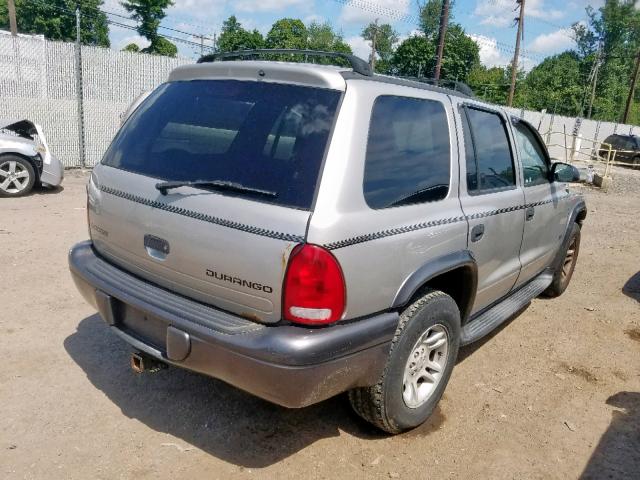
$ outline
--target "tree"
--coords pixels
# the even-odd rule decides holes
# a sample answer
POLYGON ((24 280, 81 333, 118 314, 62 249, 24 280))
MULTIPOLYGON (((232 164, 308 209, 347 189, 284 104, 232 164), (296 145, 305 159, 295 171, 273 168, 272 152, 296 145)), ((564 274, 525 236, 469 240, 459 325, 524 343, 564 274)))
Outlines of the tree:
MULTIPOLYGON (((597 10, 587 6, 588 24, 575 24, 573 28, 577 47, 577 53, 582 62, 582 70, 586 79, 595 62, 600 48, 602 61, 593 109, 593 118, 603 120, 616 121, 620 119, 629 90, 629 84, 635 56, 640 48, 640 10, 635 7, 635 0, 609 0, 597 10)), ((637 108, 632 111, 631 120, 634 124, 640 122, 640 112, 637 108)))
MULTIPOLYGON (((351 48, 343 39, 342 35, 334 31, 331 25, 327 22, 320 24, 316 22, 312 22, 307 28, 306 49, 331 52, 338 52, 352 54, 351 48)), ((313 57, 312 62, 322 64, 338 64, 347 66, 347 62, 334 58, 313 57)))
POLYGON ((151 45, 141 50, 142 53, 149 53, 164 56, 173 57, 177 57, 178 50, 175 44, 163 37, 158 37, 156 41, 155 45, 151 45))
MULTIPOLYGON (((415 35, 401 44, 396 51, 391 62, 393 70, 406 75, 433 77, 436 60, 436 49, 438 38, 441 0, 429 0, 425 3, 420 5, 420 25, 423 35, 415 35), (437 17, 434 12, 438 12, 437 17)), ((480 64, 478 45, 468 36, 460 25, 450 21, 445 38, 444 54, 441 73, 441 79, 466 82, 470 72, 480 64)))
MULTIPOLYGON (((30 34, 40 34, 49 40, 76 41, 76 23, 75 10, 77 5, 80 9, 81 13, 80 31, 82 44, 109 47, 108 27, 107 16, 99 10, 103 4, 103 0, 48 0, 44 2, 28 0, 15 0, 17 23, 19 32, 30 34)), ((9 20, 6 0, 0 0, 0 29, 9 29, 9 20)))
POLYGON ((424 36, 418 35, 414 35, 403 41, 396 50, 391 60, 391 70, 394 74, 404 76, 424 77, 426 72, 431 72, 435 65, 435 44, 424 36))
MULTIPOLYGON (((450 24, 445 35, 445 46, 442 64, 441 76, 443 79, 456 80, 466 82, 469 74, 474 68, 480 65, 479 48, 476 42, 466 35, 463 28, 457 24, 450 24)), ((433 42, 435 49, 436 42, 433 42)))
POLYGON ((581 70, 581 62, 577 52, 565 52, 560 54, 547 58, 528 73, 523 84, 524 95, 527 108, 538 110, 546 109, 550 112, 568 116, 579 116, 583 114, 585 88, 585 79, 581 70))
POLYGON ((376 53, 379 58, 375 65, 377 73, 388 73, 391 68, 391 62, 394 52, 394 48, 399 39, 397 32, 388 24, 377 25, 376 23, 371 23, 364 28, 361 34, 362 38, 372 43, 375 35, 375 46, 376 53))
MULTIPOLYGON (((420 29, 428 38, 437 38, 439 33, 440 21, 442 10, 442 0, 428 0, 427 2, 423 3, 418 2, 419 14, 420 18, 419 23, 420 29)), ((450 1, 449 19, 449 23, 452 23, 453 17, 453 11, 454 1, 450 1)))
POLYGON ((307 45, 308 32, 303 22, 299 19, 283 18, 275 22, 265 38, 267 48, 298 49, 304 49, 307 45))
POLYGON ((122 51, 125 51, 135 53, 140 52, 140 48, 137 44, 133 43, 131 43, 122 48, 122 51))
MULTIPOLYGON (((478 65, 470 71, 467 82, 470 87, 479 98, 490 103, 500 104, 504 103, 509 87, 510 81, 510 75, 509 70, 501 67, 494 67, 488 68, 482 65, 478 65)), ((521 91, 518 88, 517 92, 521 91)))
POLYGON ((233 15, 223 22, 222 31, 217 43, 218 50, 222 52, 229 52, 233 51, 264 48, 264 40, 261 33, 255 29, 251 32, 244 29, 241 24, 234 15, 233 15))
POLYGON ((138 23, 137 32, 149 40, 150 45, 141 52, 170 56, 175 56, 177 53, 177 47, 172 43, 158 34, 158 29, 162 20, 165 18, 167 8, 173 5, 173 0, 125 0, 121 4, 125 10, 131 14, 131 18, 138 23))

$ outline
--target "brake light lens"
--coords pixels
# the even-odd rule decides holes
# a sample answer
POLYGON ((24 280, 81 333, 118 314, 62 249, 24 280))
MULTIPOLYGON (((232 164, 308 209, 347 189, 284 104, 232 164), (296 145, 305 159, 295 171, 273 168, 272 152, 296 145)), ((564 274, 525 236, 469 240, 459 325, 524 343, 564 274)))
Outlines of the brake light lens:
POLYGON ((344 312, 346 301, 344 278, 340 265, 334 256, 324 248, 315 245, 305 244, 296 247, 291 254, 284 282, 283 316, 287 320, 297 323, 312 325, 316 325, 332 323, 340 319, 344 312))

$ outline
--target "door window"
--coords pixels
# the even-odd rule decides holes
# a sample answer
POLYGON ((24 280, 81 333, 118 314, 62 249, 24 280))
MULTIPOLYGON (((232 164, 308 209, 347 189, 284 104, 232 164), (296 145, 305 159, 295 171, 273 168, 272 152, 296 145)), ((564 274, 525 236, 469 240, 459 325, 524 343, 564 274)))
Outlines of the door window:
POLYGON ((515 174, 511 149, 504 119, 497 113, 465 106, 463 113, 463 130, 466 155, 467 177, 467 188, 470 194, 483 193, 499 190, 515 188, 515 174))
POLYGON ((367 204, 372 208, 377 209, 442 200, 447 196, 449 189, 451 156, 448 122, 443 104, 437 101, 395 96, 380 96, 376 101, 372 111, 364 172, 363 192, 367 204))
POLYGON ((527 187, 549 183, 549 166, 547 162, 547 156, 545 152, 545 147, 541 144, 536 135, 529 126, 522 122, 518 122, 515 126, 515 138, 521 161, 523 170, 524 186, 527 187))

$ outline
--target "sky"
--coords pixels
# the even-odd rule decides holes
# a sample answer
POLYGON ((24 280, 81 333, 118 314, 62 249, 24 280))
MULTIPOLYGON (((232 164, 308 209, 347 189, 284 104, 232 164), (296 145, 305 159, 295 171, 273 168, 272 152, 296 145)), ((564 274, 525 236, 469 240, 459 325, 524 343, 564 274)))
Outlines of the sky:
MULTIPOLYGON (((351 46, 355 54, 366 59, 371 46, 359 36, 366 24, 379 18, 379 23, 390 23, 403 39, 416 33, 418 9, 416 0, 174 0, 174 5, 170 7, 159 31, 163 35, 178 37, 200 43, 199 35, 211 38, 220 32, 223 21, 234 13, 245 29, 257 29, 266 35, 274 21, 284 17, 299 18, 307 24, 313 21, 322 23, 328 21, 351 46), (186 33, 176 33, 175 29, 186 33)), ((521 67, 528 70, 548 56, 574 47, 570 26, 577 22, 585 22, 587 18, 585 10, 586 6, 601 7, 605 0, 526 0, 524 37, 521 67)), ((452 13, 453 21, 461 24, 467 33, 479 44, 481 62, 487 66, 504 66, 512 60, 516 33, 514 18, 517 14, 515 0, 455 0, 452 13)), ((110 37, 113 48, 119 49, 132 42, 144 47, 149 43, 130 29, 110 25, 110 37)), ((178 47, 180 56, 191 58, 199 57, 200 47, 174 41, 178 47)), ((118 0, 105 0, 102 10, 120 15, 127 15, 118 0)), ((113 21, 135 24, 116 16, 109 16, 113 21)), ((204 39, 205 45, 210 45, 212 41, 204 39)))

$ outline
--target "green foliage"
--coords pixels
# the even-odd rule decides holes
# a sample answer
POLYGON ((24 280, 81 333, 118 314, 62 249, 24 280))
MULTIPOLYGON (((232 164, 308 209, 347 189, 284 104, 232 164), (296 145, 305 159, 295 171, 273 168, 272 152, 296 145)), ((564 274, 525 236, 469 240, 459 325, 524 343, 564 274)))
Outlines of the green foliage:
POLYGON ((122 48, 122 51, 125 51, 135 53, 140 52, 140 48, 137 44, 133 43, 131 43, 122 48))
POLYGON ((124 9, 131 14, 132 19, 138 22, 137 31, 140 35, 145 37, 150 41, 150 45, 141 51, 143 52, 169 56, 175 56, 177 53, 177 48, 170 42, 159 35, 157 31, 161 22, 166 17, 166 9, 174 4, 172 0, 125 0, 121 4, 124 9))
POLYGON ((399 45, 394 54, 391 61, 391 70, 395 75, 407 76, 424 77, 426 72, 431 72, 435 64, 435 54, 436 52, 434 43, 423 36, 419 35, 414 35, 405 40, 399 45))
MULTIPOLYGON (((433 77, 435 69, 441 7, 441 0, 429 0, 424 4, 420 4, 420 28, 424 35, 415 35, 406 40, 397 48, 390 61, 391 71, 401 75, 433 77)), ((478 45, 467 35, 462 27, 450 20, 445 38, 444 54, 441 72, 442 79, 466 82, 471 72, 480 65, 478 45)))
MULTIPOLYGON (((418 2, 419 12, 420 10, 419 28, 428 38, 437 38, 439 34, 440 21, 442 10, 442 0, 429 0, 424 3, 418 2)), ((449 11, 449 24, 451 24, 453 20, 453 11, 454 1, 451 1, 449 11)))
POLYGON ((374 23, 370 23, 361 33, 362 38, 372 43, 375 35, 376 40, 375 43, 378 59, 375 66, 376 72, 381 73, 388 73, 391 69, 392 58, 394 54, 394 48, 399 39, 398 33, 388 24, 378 25, 374 23))
POLYGON ((565 52, 560 54, 547 58, 528 73, 520 91, 525 96, 522 100, 528 109, 540 110, 544 109, 559 114, 568 116, 581 115, 584 104, 586 82, 581 69, 581 60, 576 52, 565 52))
MULTIPOLYGON (((602 60, 593 111, 593 118, 612 121, 620 120, 625 107, 635 56, 640 48, 640 10, 636 9, 634 0, 609 0, 598 11, 587 6, 588 25, 577 24, 573 27, 576 38, 577 49, 583 63, 583 70, 590 70, 597 59, 597 52, 600 46, 602 60)), ((640 123, 640 112, 637 106, 632 111, 631 122, 640 123)))
POLYGON ((300 19, 284 18, 275 22, 267 35, 265 41, 267 48, 294 49, 306 49, 308 34, 307 28, 300 19))
MULTIPOLYGON (((106 15, 99 10, 103 4, 103 0, 48 0, 44 1, 20 0, 15 1, 18 32, 29 34, 40 34, 51 40, 76 41, 76 23, 75 10, 78 5, 82 13, 81 20, 81 40, 82 44, 109 47, 108 26, 106 15)), ((9 29, 9 20, 6 0, 0 0, 0 29, 9 29)))
POLYGON ((172 57, 176 57, 178 50, 175 44, 163 37, 158 36, 149 46, 141 50, 142 53, 147 53, 164 56, 172 57))
POLYGON ((217 47, 220 52, 228 52, 240 50, 257 49, 264 48, 264 40, 261 33, 255 29, 251 32, 244 29, 236 17, 232 15, 223 23, 222 31, 217 43, 217 47))
MULTIPOLYGON (((307 32, 306 49, 321 51, 338 52, 352 54, 351 47, 345 43, 341 34, 334 31, 331 25, 327 22, 320 24, 316 22, 312 22, 307 28, 307 32)), ((342 64, 346 65, 346 63, 339 60, 328 58, 319 57, 311 59, 314 63, 325 64, 342 64)))
POLYGON ((499 67, 494 67, 488 68, 482 65, 478 65, 470 71, 467 81, 468 84, 479 98, 490 103, 500 104, 504 103, 508 93, 510 81, 510 74, 507 69, 499 67))
MULTIPOLYGON (((466 82, 469 74, 474 68, 480 65, 479 51, 479 47, 476 42, 466 35, 463 28, 457 24, 450 24, 446 32, 444 52, 441 74, 441 78, 466 82)), ((434 43, 434 50, 438 44, 434 43)))

